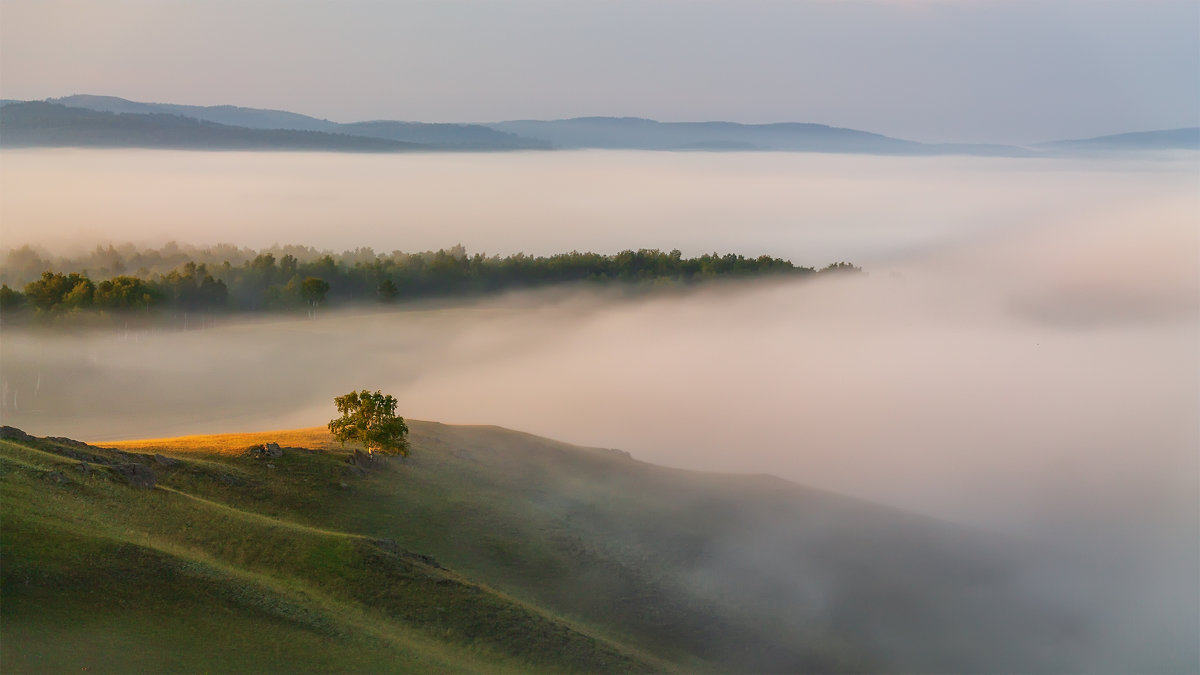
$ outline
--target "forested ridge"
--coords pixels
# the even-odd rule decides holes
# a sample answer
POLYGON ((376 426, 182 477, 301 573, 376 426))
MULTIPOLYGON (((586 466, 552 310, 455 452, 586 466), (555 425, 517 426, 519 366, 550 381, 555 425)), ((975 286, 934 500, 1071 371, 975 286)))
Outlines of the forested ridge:
POLYGON ((685 259, 678 250, 667 252, 655 249, 625 250, 613 255, 573 252, 548 256, 468 254, 462 245, 436 251, 380 254, 362 248, 337 254, 301 247, 283 247, 262 251, 221 246, 208 249, 185 249, 175 244, 147 252, 131 248, 99 247, 87 256, 50 261, 28 247, 10 251, 0 275, 0 308, 7 317, 54 317, 79 313, 240 312, 315 310, 320 306, 367 302, 389 303, 409 300, 466 296, 571 283, 689 285, 713 279, 860 271, 850 263, 835 263, 819 270, 765 255, 754 257, 713 253, 685 259))

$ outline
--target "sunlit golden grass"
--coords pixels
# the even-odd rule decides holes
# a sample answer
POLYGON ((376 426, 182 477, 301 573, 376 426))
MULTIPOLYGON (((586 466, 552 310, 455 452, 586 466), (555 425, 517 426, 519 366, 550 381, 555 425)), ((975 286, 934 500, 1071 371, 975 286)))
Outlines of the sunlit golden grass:
POLYGON ((239 454, 250 446, 273 442, 285 446, 300 447, 319 450, 341 450, 342 446, 324 426, 300 429, 206 435, 194 435, 164 438, 104 442, 99 445, 131 451, 200 452, 229 455, 239 454))

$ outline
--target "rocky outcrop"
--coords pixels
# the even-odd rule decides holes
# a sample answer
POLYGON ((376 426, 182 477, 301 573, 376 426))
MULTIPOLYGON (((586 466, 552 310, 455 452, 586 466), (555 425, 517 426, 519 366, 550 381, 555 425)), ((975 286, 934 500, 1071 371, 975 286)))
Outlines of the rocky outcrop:
POLYGON ((115 473, 126 478, 129 484, 134 487, 148 489, 154 488, 156 483, 156 477, 154 471, 148 466, 136 463, 113 464, 111 468, 115 473))
POLYGON ((79 449, 87 449, 93 447, 84 442, 64 437, 45 437, 43 440, 57 444, 71 447, 79 449))
POLYGON ((263 444, 251 446, 245 451, 245 455, 257 458, 278 458, 284 456, 284 449, 276 442, 269 442, 263 444))
MULTIPOLYGON (((183 461, 159 455, 150 455, 94 446, 77 440, 63 437, 35 437, 17 428, 6 426, 0 428, 0 438, 24 444, 77 462, 73 468, 83 476, 111 474, 123 478, 130 486, 143 489, 153 489, 157 482, 157 477, 150 463, 165 468, 181 465, 183 461)), ((64 473, 56 471, 47 475, 49 480, 60 484, 70 481, 64 473)))
POLYGON ((9 426, 0 426, 0 439, 5 440, 12 440, 20 442, 33 442, 38 439, 17 428, 9 426))

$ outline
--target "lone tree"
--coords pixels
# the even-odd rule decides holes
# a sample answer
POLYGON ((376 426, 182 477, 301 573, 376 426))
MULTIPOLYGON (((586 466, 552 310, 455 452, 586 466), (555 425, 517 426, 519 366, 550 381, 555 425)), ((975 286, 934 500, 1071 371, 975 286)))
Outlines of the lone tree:
POLYGON ((317 277, 307 277, 302 282, 300 288, 302 295, 311 307, 309 315, 315 319, 318 305, 325 299, 326 295, 330 289, 330 285, 322 279, 317 277))
POLYGON ((329 422, 328 427, 331 433, 344 445, 347 440, 361 442, 371 455, 377 450, 384 454, 398 454, 405 458, 409 455, 408 428, 403 418, 395 415, 396 399, 377 390, 373 393, 363 390, 336 397, 334 402, 342 416, 329 422))

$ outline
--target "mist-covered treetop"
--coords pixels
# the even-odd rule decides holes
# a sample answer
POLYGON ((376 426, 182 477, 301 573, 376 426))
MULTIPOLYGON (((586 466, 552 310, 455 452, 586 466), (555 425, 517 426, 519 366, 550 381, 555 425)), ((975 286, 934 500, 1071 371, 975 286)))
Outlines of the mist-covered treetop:
MULTIPOLYGON (((478 296, 489 293, 575 283, 668 286, 686 285, 717 279, 820 273, 815 268, 798 266, 783 258, 711 253, 685 259, 679 250, 640 249, 608 254, 575 251, 548 256, 468 254, 462 244, 436 251, 379 254, 366 247, 335 254, 297 245, 256 251, 229 245, 201 248, 170 243, 159 249, 142 250, 132 246, 101 246, 85 256, 54 259, 27 246, 8 251, 0 281, 0 308, 8 318, 25 316, 42 317, 96 311, 114 313, 165 311, 175 313, 284 311, 306 306, 314 315, 318 305, 478 296)), ((820 272, 859 271, 853 264, 838 262, 822 268, 820 272)))

